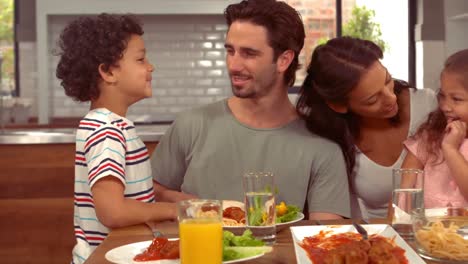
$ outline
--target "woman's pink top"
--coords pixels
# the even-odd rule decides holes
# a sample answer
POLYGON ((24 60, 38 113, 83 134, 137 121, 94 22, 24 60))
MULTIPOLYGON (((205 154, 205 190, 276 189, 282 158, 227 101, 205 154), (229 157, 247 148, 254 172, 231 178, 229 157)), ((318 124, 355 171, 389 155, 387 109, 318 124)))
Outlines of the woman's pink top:
MULTIPOLYGON (((425 208, 445 207, 450 204, 455 207, 464 207, 468 206, 468 202, 461 193, 455 181, 445 160, 440 163, 428 162, 428 155, 420 140, 409 139, 404 142, 404 144, 411 153, 417 157, 420 162, 424 164, 424 198, 425 208)), ((466 138, 460 146, 460 151, 464 158, 468 161, 468 141, 466 138)))

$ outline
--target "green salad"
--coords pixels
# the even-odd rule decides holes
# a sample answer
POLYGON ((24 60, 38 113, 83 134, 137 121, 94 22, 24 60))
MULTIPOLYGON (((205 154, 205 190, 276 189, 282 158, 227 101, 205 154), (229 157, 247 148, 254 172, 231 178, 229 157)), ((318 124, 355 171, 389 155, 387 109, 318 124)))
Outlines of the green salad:
POLYGON ((223 231, 223 261, 226 261, 239 259, 258 255, 264 253, 270 252, 273 249, 269 246, 265 246, 264 242, 255 238, 252 234, 251 230, 246 229, 241 236, 235 236, 232 232, 228 231, 223 231))
POLYGON ((292 205, 287 205, 283 202, 280 203, 280 204, 276 206, 276 223, 283 223, 292 221, 296 219, 300 210, 300 208, 296 206, 292 205))

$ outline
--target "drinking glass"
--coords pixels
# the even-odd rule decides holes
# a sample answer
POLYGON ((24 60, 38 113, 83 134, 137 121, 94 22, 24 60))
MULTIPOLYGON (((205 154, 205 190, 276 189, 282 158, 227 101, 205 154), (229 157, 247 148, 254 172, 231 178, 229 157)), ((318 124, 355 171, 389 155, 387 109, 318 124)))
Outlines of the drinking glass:
POLYGON ((274 177, 273 173, 267 172, 248 172, 243 175, 244 193, 244 198, 246 214, 246 225, 252 232, 255 237, 262 240, 267 244, 274 244, 276 240, 276 232, 275 219, 276 215, 275 211, 274 182, 274 177))
POLYGON ((423 192, 424 178, 424 171, 416 169, 393 169, 393 184, 392 205, 393 209, 392 226, 401 236, 407 239, 413 238, 412 217, 413 213, 424 213, 424 196, 423 192))
POLYGON ((223 241, 222 214, 222 201, 214 200, 193 199, 178 202, 178 213, 180 244, 180 254, 181 264, 218 264, 222 263, 223 241))

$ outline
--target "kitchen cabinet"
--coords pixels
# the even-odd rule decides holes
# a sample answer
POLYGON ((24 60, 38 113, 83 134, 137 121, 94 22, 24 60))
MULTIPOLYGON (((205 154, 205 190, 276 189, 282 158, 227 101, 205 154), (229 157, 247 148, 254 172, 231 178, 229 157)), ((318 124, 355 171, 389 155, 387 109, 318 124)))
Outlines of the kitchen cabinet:
MULTIPOLYGON (((71 250, 75 243, 73 223, 74 164, 75 150, 74 142, 65 144, 0 144, 0 224, 1 230, 0 249, 1 263, 45 263, 49 264, 60 263, 71 263, 71 250)), ((151 154, 154 150, 158 142, 145 142, 151 154)))

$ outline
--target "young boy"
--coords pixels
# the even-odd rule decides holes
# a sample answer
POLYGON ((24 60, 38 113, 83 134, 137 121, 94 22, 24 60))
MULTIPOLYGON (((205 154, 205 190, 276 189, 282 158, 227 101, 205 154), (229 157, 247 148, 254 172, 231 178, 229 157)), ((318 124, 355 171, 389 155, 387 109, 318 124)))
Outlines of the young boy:
POLYGON ((80 102, 91 101, 90 112, 80 122, 76 135, 74 228, 77 242, 73 250, 73 263, 82 263, 103 240, 108 235, 109 229, 153 221, 171 220, 176 218, 175 204, 155 202, 151 170, 147 148, 137 135, 133 123, 125 117, 129 106, 152 94, 151 81, 154 68, 147 59, 144 42, 142 38, 143 32, 141 25, 134 17, 127 15, 116 15, 102 14, 96 17, 82 17, 70 23, 63 31, 59 39, 60 57, 56 73, 67 95, 80 102))

